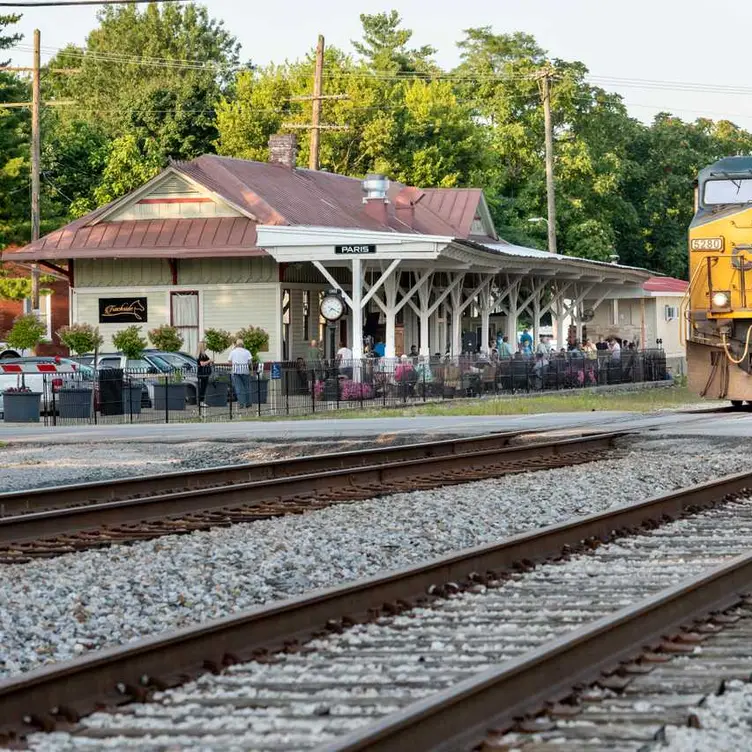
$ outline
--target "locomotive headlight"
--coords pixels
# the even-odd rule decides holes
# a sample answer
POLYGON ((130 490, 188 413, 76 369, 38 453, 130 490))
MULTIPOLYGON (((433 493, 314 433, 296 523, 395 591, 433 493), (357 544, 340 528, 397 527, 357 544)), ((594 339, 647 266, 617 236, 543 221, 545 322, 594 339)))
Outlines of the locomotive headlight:
POLYGON ((730 303, 730 297, 729 293, 725 292, 715 292, 712 297, 712 302, 713 308, 719 309, 720 308, 725 308, 729 307, 730 303))

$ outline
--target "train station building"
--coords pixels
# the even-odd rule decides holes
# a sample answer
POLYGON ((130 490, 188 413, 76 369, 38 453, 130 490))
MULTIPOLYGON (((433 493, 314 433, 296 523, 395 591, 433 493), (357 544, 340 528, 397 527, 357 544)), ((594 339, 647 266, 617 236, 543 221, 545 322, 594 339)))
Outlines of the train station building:
MULTIPOLYGON (((135 322, 146 330, 168 323, 181 329, 187 350, 193 350, 208 327, 234 331, 249 325, 260 326, 270 334, 265 360, 290 360, 305 355, 309 340, 324 338, 324 324, 318 304, 328 290, 337 289, 346 303, 346 314, 336 323, 335 340, 348 343, 356 358, 362 353, 363 335, 384 342, 388 358, 417 347, 422 355, 483 349, 502 331, 514 342, 521 317, 530 322, 535 335, 546 322, 559 343, 565 342, 570 327, 593 338, 610 334, 620 298, 639 299, 651 274, 645 270, 564 256, 512 245, 498 236, 481 189, 423 189, 373 177, 365 181, 296 167, 295 136, 279 135, 270 140, 270 161, 266 163, 206 155, 189 162, 174 162, 141 188, 22 248, 4 252, 2 259, 37 263, 69 278, 71 322, 98 324, 109 350, 113 333, 135 322)), ((644 321, 639 330, 643 346, 649 346, 644 321)))

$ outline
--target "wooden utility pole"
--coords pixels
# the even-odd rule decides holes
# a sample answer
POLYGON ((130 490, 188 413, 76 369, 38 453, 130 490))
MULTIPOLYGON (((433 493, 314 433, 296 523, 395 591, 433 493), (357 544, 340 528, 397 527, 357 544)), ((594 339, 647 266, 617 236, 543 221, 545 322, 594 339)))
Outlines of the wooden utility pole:
MULTIPOLYGON (((40 31, 35 28, 33 38, 32 106, 31 162, 31 242, 38 240, 40 236, 40 111, 41 104, 40 87, 40 31)), ((31 306, 34 313, 39 312, 39 294, 40 272, 38 263, 34 263, 32 267, 31 290, 31 306)))
POLYGON ((324 100, 343 100, 348 99, 348 95, 323 95, 323 80, 325 41, 323 35, 319 35, 317 44, 312 95, 308 96, 292 97, 290 101, 312 101, 312 118, 310 124, 304 124, 284 123, 282 128, 311 130, 310 143, 309 169, 318 171, 320 164, 320 136, 322 130, 347 130, 348 126, 328 125, 321 124, 322 104, 324 100))
POLYGON ((309 169, 314 170, 319 170, 320 132, 320 124, 322 104, 323 71, 324 65, 324 47, 325 43, 323 35, 319 35, 317 44, 314 77, 310 142, 309 169))
POLYGON ((553 69, 547 67, 538 74, 538 81, 541 93, 544 115, 545 137, 545 159, 548 219, 548 248, 551 253, 557 253, 556 222, 556 209, 555 188, 553 130, 551 110, 551 81, 553 77, 553 69))

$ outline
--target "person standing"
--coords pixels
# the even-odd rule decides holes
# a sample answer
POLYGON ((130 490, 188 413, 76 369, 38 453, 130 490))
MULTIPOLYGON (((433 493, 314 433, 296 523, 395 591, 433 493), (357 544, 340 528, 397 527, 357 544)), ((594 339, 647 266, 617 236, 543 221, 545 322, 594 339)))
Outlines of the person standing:
POLYGON ((310 368, 314 368, 318 367, 318 363, 322 357, 322 352, 316 339, 312 339, 307 350, 307 355, 306 359, 310 368))
POLYGON ((206 352, 206 345, 203 340, 198 343, 197 364, 198 392, 198 404, 200 408, 206 408, 205 398, 208 382, 212 369, 212 362, 206 352))
POLYGON ((353 352, 347 345, 345 342, 340 342, 340 346, 336 354, 336 359, 338 367, 339 373, 348 378, 352 379, 353 371, 353 352))
POLYGON ((532 336, 529 332, 529 328, 525 327, 522 334, 519 339, 519 342, 523 349, 523 353, 528 354, 532 354, 533 340, 532 336))
POLYGON ((499 347, 499 356, 502 358, 511 358, 514 354, 508 340, 508 336, 504 335, 502 338, 501 343, 499 347))
POLYGON ((239 408, 247 408, 250 404, 250 369, 252 361, 252 354, 245 347, 242 340, 238 339, 230 354, 229 358, 232 368, 232 383, 238 402, 239 408))

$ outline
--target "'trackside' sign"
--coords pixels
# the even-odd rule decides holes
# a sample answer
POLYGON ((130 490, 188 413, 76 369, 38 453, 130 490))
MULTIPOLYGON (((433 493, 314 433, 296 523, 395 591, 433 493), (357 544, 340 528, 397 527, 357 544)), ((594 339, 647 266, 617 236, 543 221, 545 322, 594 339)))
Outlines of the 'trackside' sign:
POLYGON ((139 323, 148 321, 147 297, 138 297, 134 298, 99 298, 99 323, 139 323))
POLYGON ((376 245, 335 245, 334 250, 337 255, 357 255, 376 254, 377 249, 376 245))

